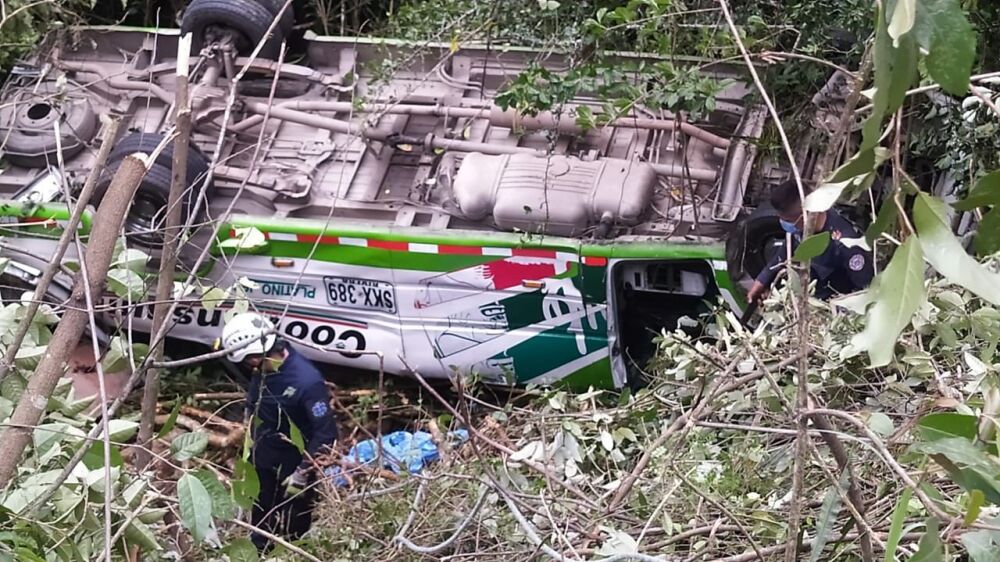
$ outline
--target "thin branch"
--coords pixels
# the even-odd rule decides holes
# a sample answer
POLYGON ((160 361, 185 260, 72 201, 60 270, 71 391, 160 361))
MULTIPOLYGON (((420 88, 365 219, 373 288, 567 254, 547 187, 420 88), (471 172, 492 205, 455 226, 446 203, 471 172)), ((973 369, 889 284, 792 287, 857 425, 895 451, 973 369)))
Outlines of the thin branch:
MULTIPOLYGON (((806 443, 808 439, 806 418, 801 417, 800 411, 807 407, 807 393, 809 334, 808 322, 809 304, 808 274, 809 264, 807 259, 801 266, 802 278, 799 298, 798 341, 801 356, 798 367, 797 415, 798 433, 796 441, 795 468, 793 474, 793 484, 789 524, 789 535, 793 538, 785 552, 785 562, 794 562, 797 555, 796 538, 799 532, 800 518, 800 497, 802 492, 804 466, 807 450, 806 443)), ((757 89, 769 112, 777 130, 797 187, 799 192, 800 201, 804 202, 806 196, 799 168, 792 148, 777 111, 756 70, 749 54, 740 36, 726 0, 718 1, 735 42, 744 58, 745 63, 757 89)), ((803 240, 812 234, 812 225, 808 213, 802 204, 803 240)))

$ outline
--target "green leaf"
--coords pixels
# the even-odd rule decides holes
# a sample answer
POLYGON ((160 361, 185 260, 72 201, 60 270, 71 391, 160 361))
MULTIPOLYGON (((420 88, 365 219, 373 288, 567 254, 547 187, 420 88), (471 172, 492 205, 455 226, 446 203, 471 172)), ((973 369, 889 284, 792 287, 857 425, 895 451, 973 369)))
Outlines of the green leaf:
POLYGON ((916 12, 916 0, 896 0, 896 5, 892 13, 887 30, 889 35, 894 41, 894 46, 898 46, 899 38, 910 31, 914 27, 916 12))
POLYGON ((125 530, 124 535, 125 539, 131 544, 139 545, 145 551, 155 551, 163 549, 156 539, 155 535, 149 527, 137 519, 129 523, 125 530))
POLYGON ((805 239, 798 245, 793 255, 793 259, 797 261, 805 261, 816 257, 824 253, 828 247, 830 242, 831 236, 830 232, 821 232, 805 239))
POLYGON ((210 312, 213 312, 218 305, 225 301, 228 296, 228 292, 218 287, 211 287, 203 293, 201 300, 201 305, 210 312))
POLYGON ((18 402, 25 389, 27 384, 24 378, 15 372, 8 374, 0 383, 0 395, 14 402, 18 402))
POLYGON ((877 434, 883 437, 891 435, 894 431, 894 426, 892 421, 886 414, 879 412, 873 412, 867 418, 866 422, 870 429, 877 434))
POLYGON ((46 562, 44 557, 37 554, 32 550, 26 547, 18 547, 14 549, 18 562, 46 562))
MULTIPOLYGON (((872 112, 864 124, 859 155, 869 152, 877 146, 881 131, 882 122, 885 116, 894 113, 903 103, 906 92, 917 76, 917 45, 911 33, 901 36, 896 47, 888 32, 884 3, 879 12, 876 27, 876 36, 873 51, 873 61, 875 76, 874 83, 875 91, 872 101, 872 112)), ((865 157, 874 160, 874 154, 865 157)), ((867 171, 874 169, 872 165, 867 171)), ((850 175, 838 179, 845 179, 850 175)))
POLYGON ((841 475, 837 484, 829 488, 826 494, 821 507, 810 557, 809 562, 818 562, 829 537, 832 524, 836 522, 841 506, 841 493, 846 492, 849 472, 845 470, 841 475))
POLYGON ((918 78, 918 50, 916 42, 911 33, 902 37, 899 42, 899 47, 895 49, 895 54, 893 64, 893 75, 888 94, 886 114, 890 115, 896 112, 902 105, 906 97, 906 93, 918 78))
POLYGON ((171 450, 175 459, 179 461, 187 460, 201 454, 205 449, 208 443, 208 435, 201 431, 194 431, 196 432, 185 433, 175 438, 171 445, 171 450))
POLYGON ((258 476, 254 467, 246 460, 242 458, 238 458, 235 463, 233 478, 231 482, 232 493, 234 501, 245 510, 249 510, 259 495, 260 491, 260 484, 258 476))
MULTIPOLYGON (((832 183, 838 183, 843 182, 864 174, 872 172, 875 169, 877 160, 875 150, 871 148, 860 151, 834 172, 829 181, 832 183)), ((881 124, 879 120, 876 124, 881 124)))
POLYGON ((925 415, 918 424, 918 428, 921 438, 926 441, 933 441, 944 438, 956 437, 965 438, 971 441, 976 438, 978 421, 976 416, 947 412, 942 412, 925 415))
POLYGON ((819 213, 830 209, 837 201, 843 192, 848 186, 856 181, 855 176, 836 183, 827 183, 819 187, 807 195, 803 207, 807 211, 811 213, 819 213))
POLYGON ((177 481, 177 493, 180 506, 181 519, 184 526, 190 531, 196 543, 200 543, 207 537, 212 523, 212 498, 199 479, 187 472, 177 481))
POLYGON ((212 499, 212 515, 218 519, 225 521, 232 519, 234 514, 233 502, 229 493, 219 481, 215 474, 207 469, 200 469, 194 472, 194 476, 200 481, 212 499))
POLYGON ((105 373, 110 373, 119 372, 129 367, 129 357, 127 340, 120 336, 114 336, 110 342, 107 351, 101 361, 101 367, 105 373))
POLYGON ((985 497, 982 491, 978 489, 975 489, 970 492, 966 514, 963 520, 965 525, 968 526, 972 525, 978 518, 982 507, 985 501, 985 497))
MULTIPOLYGON (((104 442, 99 440, 93 443, 85 454, 82 460, 84 466, 91 470, 95 470, 104 466, 104 442)), ((109 454, 110 462, 112 467, 121 467, 124 462, 123 458, 117 447, 112 446, 109 454)))
POLYGON ((967 491, 980 489, 990 503, 1000 502, 1000 481, 992 475, 1000 473, 1000 467, 993 458, 964 438, 943 438, 932 442, 914 443, 910 450, 927 454, 938 464, 947 471, 955 482, 967 491))
POLYGON ((890 528, 887 536, 884 562, 895 562, 895 553, 901 538, 910 500, 912 496, 912 491, 909 487, 905 488, 898 501, 893 512, 890 528))
POLYGON ((918 551, 911 557, 909 562, 944 562, 943 547, 938 534, 939 524, 936 518, 931 517, 926 520, 926 529, 918 544, 918 551))
POLYGON ((241 537, 234 540, 223 549, 223 553, 229 558, 229 562, 259 562, 259 557, 257 549, 249 539, 241 537))
POLYGON ((888 230, 896 221, 898 217, 898 207, 890 198, 886 198, 878 212, 876 219, 868 228, 865 233, 866 240, 870 246, 880 235, 888 230))
POLYGON ((290 434, 289 438, 292 443, 300 453, 305 453, 305 443, 301 432, 294 422, 289 419, 290 434))
POLYGON ((1000 532, 992 530, 980 530, 963 534, 960 539, 968 554, 971 562, 1000 562, 1000 532))
POLYGON ((875 367, 887 365, 893 357, 896 342, 901 332, 909 323, 913 315, 926 298, 924 287, 924 267, 919 245, 911 236, 896 252, 886 269, 878 275, 879 290, 874 303, 868 311, 865 330, 851 338, 851 348, 856 351, 868 351, 871 365, 875 367))
POLYGON ((110 440, 114 442, 123 442, 129 440, 137 433, 139 425, 137 422, 123 419, 112 419, 108 424, 108 432, 110 436, 110 440))
POLYGON ((128 270, 140 274, 146 273, 146 266, 149 260, 149 255, 137 249, 125 249, 118 257, 112 267, 128 270))
POLYGON ((987 474, 1000 474, 1000 464, 984 451, 978 448, 969 440, 959 437, 950 437, 934 440, 936 441, 914 443, 911 447, 913 450, 927 454, 940 454, 945 456, 951 461, 958 465, 976 469, 987 474))
POLYGON ((166 436, 175 427, 181 404, 181 400, 177 399, 170 413, 156 436, 157 440, 166 436))
POLYGON ((218 247, 223 248, 245 250, 251 251, 261 249, 267 246, 267 240, 264 234, 260 230, 255 227, 235 228, 235 237, 229 238, 219 243, 218 247))
POLYGON ((971 291, 994 305, 1000 305, 1000 275, 988 272, 980 263, 967 254, 952 232, 950 226, 950 209, 944 202, 921 192, 914 203, 914 221, 926 259, 940 273, 951 281, 971 291))
POLYGON ((1000 251, 1000 207, 995 207, 984 215, 978 226, 978 231, 973 244, 976 253, 981 256, 988 256, 1000 251))
POLYGON ((145 296, 146 291, 144 279, 135 272, 127 269, 110 269, 107 274, 108 282, 108 287, 120 298, 130 298, 133 300, 138 300, 145 296))
POLYGON ((986 206, 1000 204, 1000 171, 995 171, 979 179, 974 187, 965 199, 954 204, 955 208, 962 211, 970 211, 976 208, 986 206))
POLYGON ((915 25, 915 34, 922 49, 926 51, 925 62, 928 71, 932 78, 939 83, 946 92, 958 96, 966 94, 969 88, 969 81, 975 57, 976 37, 963 9, 956 0, 921 0, 918 7, 915 25))

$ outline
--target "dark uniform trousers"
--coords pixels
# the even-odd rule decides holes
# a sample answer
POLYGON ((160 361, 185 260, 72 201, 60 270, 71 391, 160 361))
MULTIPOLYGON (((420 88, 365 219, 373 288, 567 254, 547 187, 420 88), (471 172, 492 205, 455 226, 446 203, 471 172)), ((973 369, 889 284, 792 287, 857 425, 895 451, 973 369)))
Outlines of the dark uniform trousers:
MULTIPOLYGON (((251 513, 252 524, 263 530, 290 540, 296 540, 309 530, 317 494, 314 484, 293 495, 287 493, 286 480, 299 468, 307 469, 312 479, 311 460, 328 451, 337 439, 336 419, 329 405, 329 395, 323 377, 311 362, 289 347, 288 354, 277 373, 265 375, 255 374, 251 379, 247 398, 248 412, 252 417, 253 448, 251 461, 257 473, 260 484, 260 494, 251 513), (291 441, 293 423, 302 437, 305 455, 291 441)), ((271 547, 268 539, 258 533, 253 533, 250 538, 261 551, 271 547)))
MULTIPOLYGON (((260 483, 260 494, 253 507, 251 521, 253 525, 275 535, 291 540, 298 540, 311 528, 313 509, 317 498, 316 487, 311 485, 304 490, 293 495, 288 494, 284 482, 296 468, 293 464, 290 469, 275 470, 271 467, 255 466, 260 483)), ((257 533, 252 533, 251 540, 260 551, 270 548, 270 540, 257 533)))

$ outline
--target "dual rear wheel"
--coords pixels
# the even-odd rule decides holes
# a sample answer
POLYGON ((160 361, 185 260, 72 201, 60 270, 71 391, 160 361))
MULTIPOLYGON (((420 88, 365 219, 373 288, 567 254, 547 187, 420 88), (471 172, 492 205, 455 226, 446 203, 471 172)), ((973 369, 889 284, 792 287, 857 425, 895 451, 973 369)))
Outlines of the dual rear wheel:
POLYGON ((193 0, 184 11, 181 23, 182 33, 193 33, 193 53, 198 53, 207 44, 221 40, 227 36, 231 38, 239 55, 249 55, 259 43, 264 42, 259 55, 272 60, 278 57, 282 41, 291 35, 294 23, 294 17, 291 4, 282 12, 272 32, 268 33, 282 8, 285 4, 285 0, 193 0))

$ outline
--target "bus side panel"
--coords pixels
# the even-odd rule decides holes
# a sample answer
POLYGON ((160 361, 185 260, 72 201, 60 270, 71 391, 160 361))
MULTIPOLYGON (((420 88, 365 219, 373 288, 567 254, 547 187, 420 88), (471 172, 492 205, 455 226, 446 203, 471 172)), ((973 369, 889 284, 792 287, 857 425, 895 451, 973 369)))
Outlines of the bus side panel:
MULTIPOLYGON (((588 292, 578 256, 562 253, 539 251, 529 255, 517 255, 510 250, 484 248, 475 264, 463 263, 453 269, 446 266, 448 256, 427 255, 427 261, 446 271, 432 273, 396 268, 394 272, 400 303, 400 317, 406 357, 412 368, 422 373, 474 372, 491 382, 541 383, 546 384, 569 380, 575 385, 609 386, 611 382, 608 358, 606 312, 603 285, 588 292)), ((592 277, 603 283, 603 273, 592 277)))
POLYGON ((251 283, 245 290, 254 308, 272 318, 281 334, 293 342, 299 342, 297 349, 315 361, 357 368, 378 370, 379 358, 371 352, 380 351, 384 354, 384 369, 390 373, 402 373, 402 362, 394 351, 401 348, 396 290, 391 281, 391 270, 384 261, 371 260, 372 265, 338 263, 313 259, 305 267, 305 261, 297 259, 291 268, 275 268, 269 256, 240 256, 233 265, 233 283, 244 277, 251 283))

